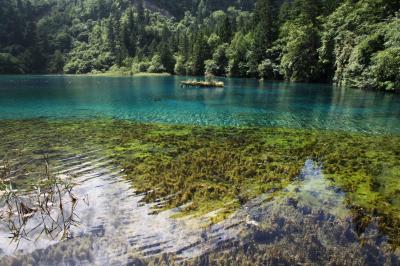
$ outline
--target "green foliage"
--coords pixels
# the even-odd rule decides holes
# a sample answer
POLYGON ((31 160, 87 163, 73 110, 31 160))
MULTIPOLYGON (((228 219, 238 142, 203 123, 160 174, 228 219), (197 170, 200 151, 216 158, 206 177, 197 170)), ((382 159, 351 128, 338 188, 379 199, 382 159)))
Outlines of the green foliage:
POLYGON ((113 65, 115 61, 115 56, 112 55, 112 52, 106 50, 102 50, 102 47, 99 45, 94 45, 90 46, 88 43, 76 42, 74 48, 68 55, 68 61, 64 67, 64 72, 70 74, 78 74, 89 73, 93 71, 105 71, 109 69, 113 65))
POLYGON ((400 47, 391 47, 389 48, 378 52, 373 56, 372 61, 371 73, 372 77, 377 84, 375 85, 379 88, 385 90, 391 90, 400 89, 400 47))
POLYGON ((222 42, 228 42, 231 40, 232 36, 232 26, 230 20, 230 18, 226 15, 224 19, 217 32, 219 37, 222 42))
POLYGON ((288 22, 283 25, 281 33, 281 37, 286 43, 282 51, 281 70, 286 79, 291 81, 302 82, 317 81, 319 77, 318 55, 317 51, 318 45, 318 32, 312 24, 301 24, 301 22, 288 22))
POLYGON ((255 8, 254 18, 255 22, 255 26, 254 37, 255 38, 254 45, 254 55, 255 59, 259 64, 264 58, 265 60, 266 50, 270 48, 277 37, 278 26, 277 23, 277 17, 278 13, 277 11, 278 3, 274 0, 257 0, 255 8))
POLYGON ((8 53, 0 53, 0 73, 23 73, 23 70, 22 70, 20 61, 15 57, 12 55, 8 53))
POLYGON ((168 45, 166 43, 162 43, 164 44, 161 44, 159 50, 160 58, 161 62, 165 69, 164 72, 173 73, 174 73, 174 70, 176 62, 172 52, 168 45))
POLYGON ((147 71, 151 73, 161 73, 166 71, 166 69, 162 63, 162 61, 160 55, 156 54, 157 55, 154 55, 150 63, 150 65, 147 71))
POLYGON ((190 72, 190 74, 195 75, 204 75, 205 71, 205 60, 207 60, 210 56, 210 50, 206 39, 204 35, 200 32, 194 37, 194 41, 193 48, 190 63, 191 67, 190 72))
POLYGON ((205 63, 205 69, 206 75, 223 76, 226 74, 226 69, 228 65, 228 61, 227 50, 229 46, 227 43, 225 43, 218 46, 212 56, 212 59, 207 60, 205 63))
POLYGON ((250 67, 248 63, 252 61, 250 59, 252 55, 251 52, 248 48, 253 46, 253 36, 250 34, 245 35, 239 31, 235 35, 228 49, 227 54, 229 62, 226 71, 229 76, 247 77, 250 70, 250 67))
POLYGON ((275 0, 209 1, 199 1, 187 0, 176 2, 161 0, 149 0, 153 5, 138 0, 134 6, 130 0, 88 0, 65 2, 38 0, 33 2, 26 0, 6 0, 0 9, 0 73, 76 73, 107 72, 114 64, 119 68, 130 69, 134 72, 152 71, 183 75, 207 75, 245 77, 253 77, 265 79, 284 79, 292 81, 334 82, 340 86, 389 90, 394 91, 399 90, 398 66, 399 32, 399 13, 400 5, 397 0, 311 0, 279 1, 275 0), (159 13, 144 8, 152 5, 162 7, 159 13), (196 18, 189 12, 197 12, 196 18))
POLYGON ((63 72, 64 62, 64 57, 60 50, 57 50, 54 54, 49 63, 48 71, 51 73, 61 73, 63 72))
POLYGON ((132 63, 131 69, 132 71, 132 73, 143 73, 148 72, 149 66, 150 68, 150 64, 149 60, 144 60, 142 61, 137 58, 135 58, 132 63))
POLYGON ((400 4, 398 1, 370 0, 363 0, 354 2, 346 1, 327 17, 322 35, 322 45, 319 51, 321 64, 332 73, 333 81, 342 86, 349 86, 359 88, 368 88, 398 90, 398 76, 390 74, 388 76, 382 75, 382 67, 388 67, 388 73, 396 71, 398 56, 391 57, 391 62, 384 66, 382 59, 390 54, 399 47, 399 21, 398 14, 394 13, 400 8, 400 4))
POLYGON ((262 79, 277 79, 277 78, 279 75, 279 65, 275 64, 271 59, 265 59, 259 64, 257 69, 258 71, 258 76, 262 79))
POLYGON ((185 62, 186 64, 185 59, 182 55, 178 55, 176 58, 176 63, 174 69, 174 73, 178 75, 186 75, 187 73, 185 62))

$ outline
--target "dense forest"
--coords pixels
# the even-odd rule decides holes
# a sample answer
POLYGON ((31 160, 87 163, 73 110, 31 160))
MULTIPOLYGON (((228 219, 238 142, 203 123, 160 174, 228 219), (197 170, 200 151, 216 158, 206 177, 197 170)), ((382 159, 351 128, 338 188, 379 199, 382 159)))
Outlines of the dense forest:
POLYGON ((400 90, 400 1, 396 0, 198 0, 167 1, 163 0, 3 0, 0 9, 0 73, 60 73, 73 74, 115 72, 131 73, 146 72, 156 73, 165 72, 181 75, 199 75, 245 77, 286 80, 298 82, 332 82, 342 86, 370 89, 400 90))

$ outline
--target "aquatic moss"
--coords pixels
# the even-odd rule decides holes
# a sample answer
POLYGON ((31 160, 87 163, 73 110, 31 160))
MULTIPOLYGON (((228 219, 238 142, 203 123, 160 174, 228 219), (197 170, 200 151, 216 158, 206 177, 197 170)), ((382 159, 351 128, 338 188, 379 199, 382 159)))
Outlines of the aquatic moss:
POLYGON ((152 202, 169 197, 162 209, 184 206, 177 216, 192 215, 200 216, 219 209, 212 218, 212 222, 218 222, 232 213, 244 203, 262 193, 269 193, 273 196, 281 195, 289 184, 297 180, 306 159, 312 159, 321 163, 326 178, 331 181, 331 185, 345 192, 347 204, 354 210, 354 217, 361 216, 364 222, 374 217, 381 217, 382 228, 388 230, 398 244, 400 213, 400 135, 376 135, 331 131, 278 128, 249 128, 203 127, 153 124, 145 124, 126 121, 106 119, 72 120, 55 121, 39 119, 22 121, 2 121, 0 132, 2 138, 1 152, 11 158, 26 150, 32 150, 37 157, 54 150, 72 152, 82 150, 86 147, 99 147, 118 164, 123 168, 127 176, 138 193, 145 193, 145 202, 152 202))

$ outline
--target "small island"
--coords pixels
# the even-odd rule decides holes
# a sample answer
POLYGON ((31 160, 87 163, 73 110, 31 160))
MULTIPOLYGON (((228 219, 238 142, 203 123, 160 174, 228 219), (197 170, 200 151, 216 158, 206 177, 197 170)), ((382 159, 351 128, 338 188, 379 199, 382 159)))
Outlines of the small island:
POLYGON ((200 81, 192 80, 188 80, 186 81, 182 81, 181 83, 181 87, 200 87, 213 88, 211 87, 219 88, 224 87, 224 82, 220 81, 200 81))

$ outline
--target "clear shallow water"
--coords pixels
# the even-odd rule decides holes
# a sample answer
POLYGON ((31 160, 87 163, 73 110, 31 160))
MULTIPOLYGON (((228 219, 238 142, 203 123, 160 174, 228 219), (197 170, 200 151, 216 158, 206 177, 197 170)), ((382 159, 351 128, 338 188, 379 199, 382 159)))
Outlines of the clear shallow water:
MULTIPOLYGON (((61 150, 54 150, 50 157, 51 169, 61 179, 72 179, 74 184, 72 192, 77 201, 72 205, 69 193, 62 193, 61 198, 64 208, 59 210, 58 203, 49 207, 48 212, 37 212, 18 228, 24 236, 10 241, 10 223, 0 222, 0 265, 129 265, 166 264, 207 265, 219 262, 243 264, 248 263, 264 265, 266 260, 272 264, 291 264, 298 260, 321 265, 331 262, 340 265, 397 265, 399 261, 398 254, 392 251, 385 236, 378 232, 378 224, 373 222, 360 235, 356 224, 350 219, 351 214, 345 203, 344 193, 336 189, 326 180, 318 163, 307 159, 297 181, 287 187, 288 197, 272 199, 268 192, 250 201, 228 219, 217 224, 206 226, 208 217, 176 219, 171 218, 172 214, 179 212, 179 208, 151 214, 155 205, 163 205, 163 200, 150 204, 141 203, 142 195, 135 194, 129 183, 124 180, 124 171, 112 165, 108 157, 102 157, 98 151, 86 146, 86 152, 81 154, 66 154, 61 150), (47 228, 54 228, 54 232, 48 233, 43 232, 44 226, 41 220, 45 220, 47 228), (66 227, 64 222, 73 217, 74 223, 66 227), (66 230, 69 237, 62 238, 66 230)), ((29 206, 35 206, 36 196, 33 192, 21 199, 29 206)), ((18 158, 23 161, 30 158, 29 154, 24 154, 29 158, 18 158)), ((1 208, 2 215, 7 209, 1 208)))
MULTIPOLYGON (((8 157, 0 152, 0 172, 3 163, 9 160, 12 166, 10 178, 25 178, 21 168, 43 163, 42 153, 49 154, 50 170, 61 180, 70 180, 73 184, 72 192, 77 201, 73 204, 71 195, 62 190, 61 200, 64 208, 58 209, 58 200, 46 210, 37 212, 18 228, 17 215, 11 216, 12 227, 8 218, 0 220, 0 265, 34 264, 39 265, 115 265, 174 264, 185 262, 196 265, 207 265, 223 261, 228 265, 246 263, 263 265, 294 264, 299 262, 323 265, 329 262, 338 265, 399 265, 400 249, 392 250, 387 235, 380 230, 379 220, 373 220, 362 230, 348 205, 346 193, 335 187, 324 175, 322 166, 311 160, 304 161, 303 169, 294 182, 284 189, 288 196, 272 198, 269 192, 247 202, 228 219, 207 227, 209 220, 218 210, 201 217, 170 218, 180 208, 154 213, 154 208, 163 207, 165 198, 150 204, 142 203, 143 195, 137 195, 131 183, 126 180, 124 170, 117 166, 110 155, 100 146, 91 146, 84 141, 76 150, 68 146, 69 136, 48 138, 32 130, 28 139, 22 134, 11 135, 23 126, 3 130, 10 136, 0 139, 0 149, 3 144, 14 157, 8 157), (10 241, 14 229, 21 229, 22 237, 10 241), (41 231, 46 226, 55 230, 48 234, 41 231), (40 140, 44 145, 36 147, 35 142, 40 140)), ((40 76, 0 76, 0 119, 16 119, 44 117, 59 118, 113 117, 140 121, 202 125, 239 125, 272 126, 333 129, 375 133, 400 133, 400 97, 395 95, 353 90, 337 89, 328 85, 314 84, 260 83, 254 80, 225 79, 226 89, 188 89, 179 87, 180 77, 142 77, 129 78, 40 76)), ((18 199, 33 207, 37 206, 35 192, 27 192, 18 199)), ((2 204, 0 212, 3 219, 8 211, 2 204)))
POLYGON ((179 83, 184 77, 105 77, 55 76, 0 76, 0 119, 14 119, 44 117, 57 118, 104 116, 148 122, 205 125, 225 125, 234 126, 241 125, 328 129, 378 133, 400 133, 400 95, 386 94, 377 92, 335 88, 325 84, 301 84, 265 82, 260 84, 257 80, 234 79, 224 79, 226 87, 217 89, 180 88, 179 83))

